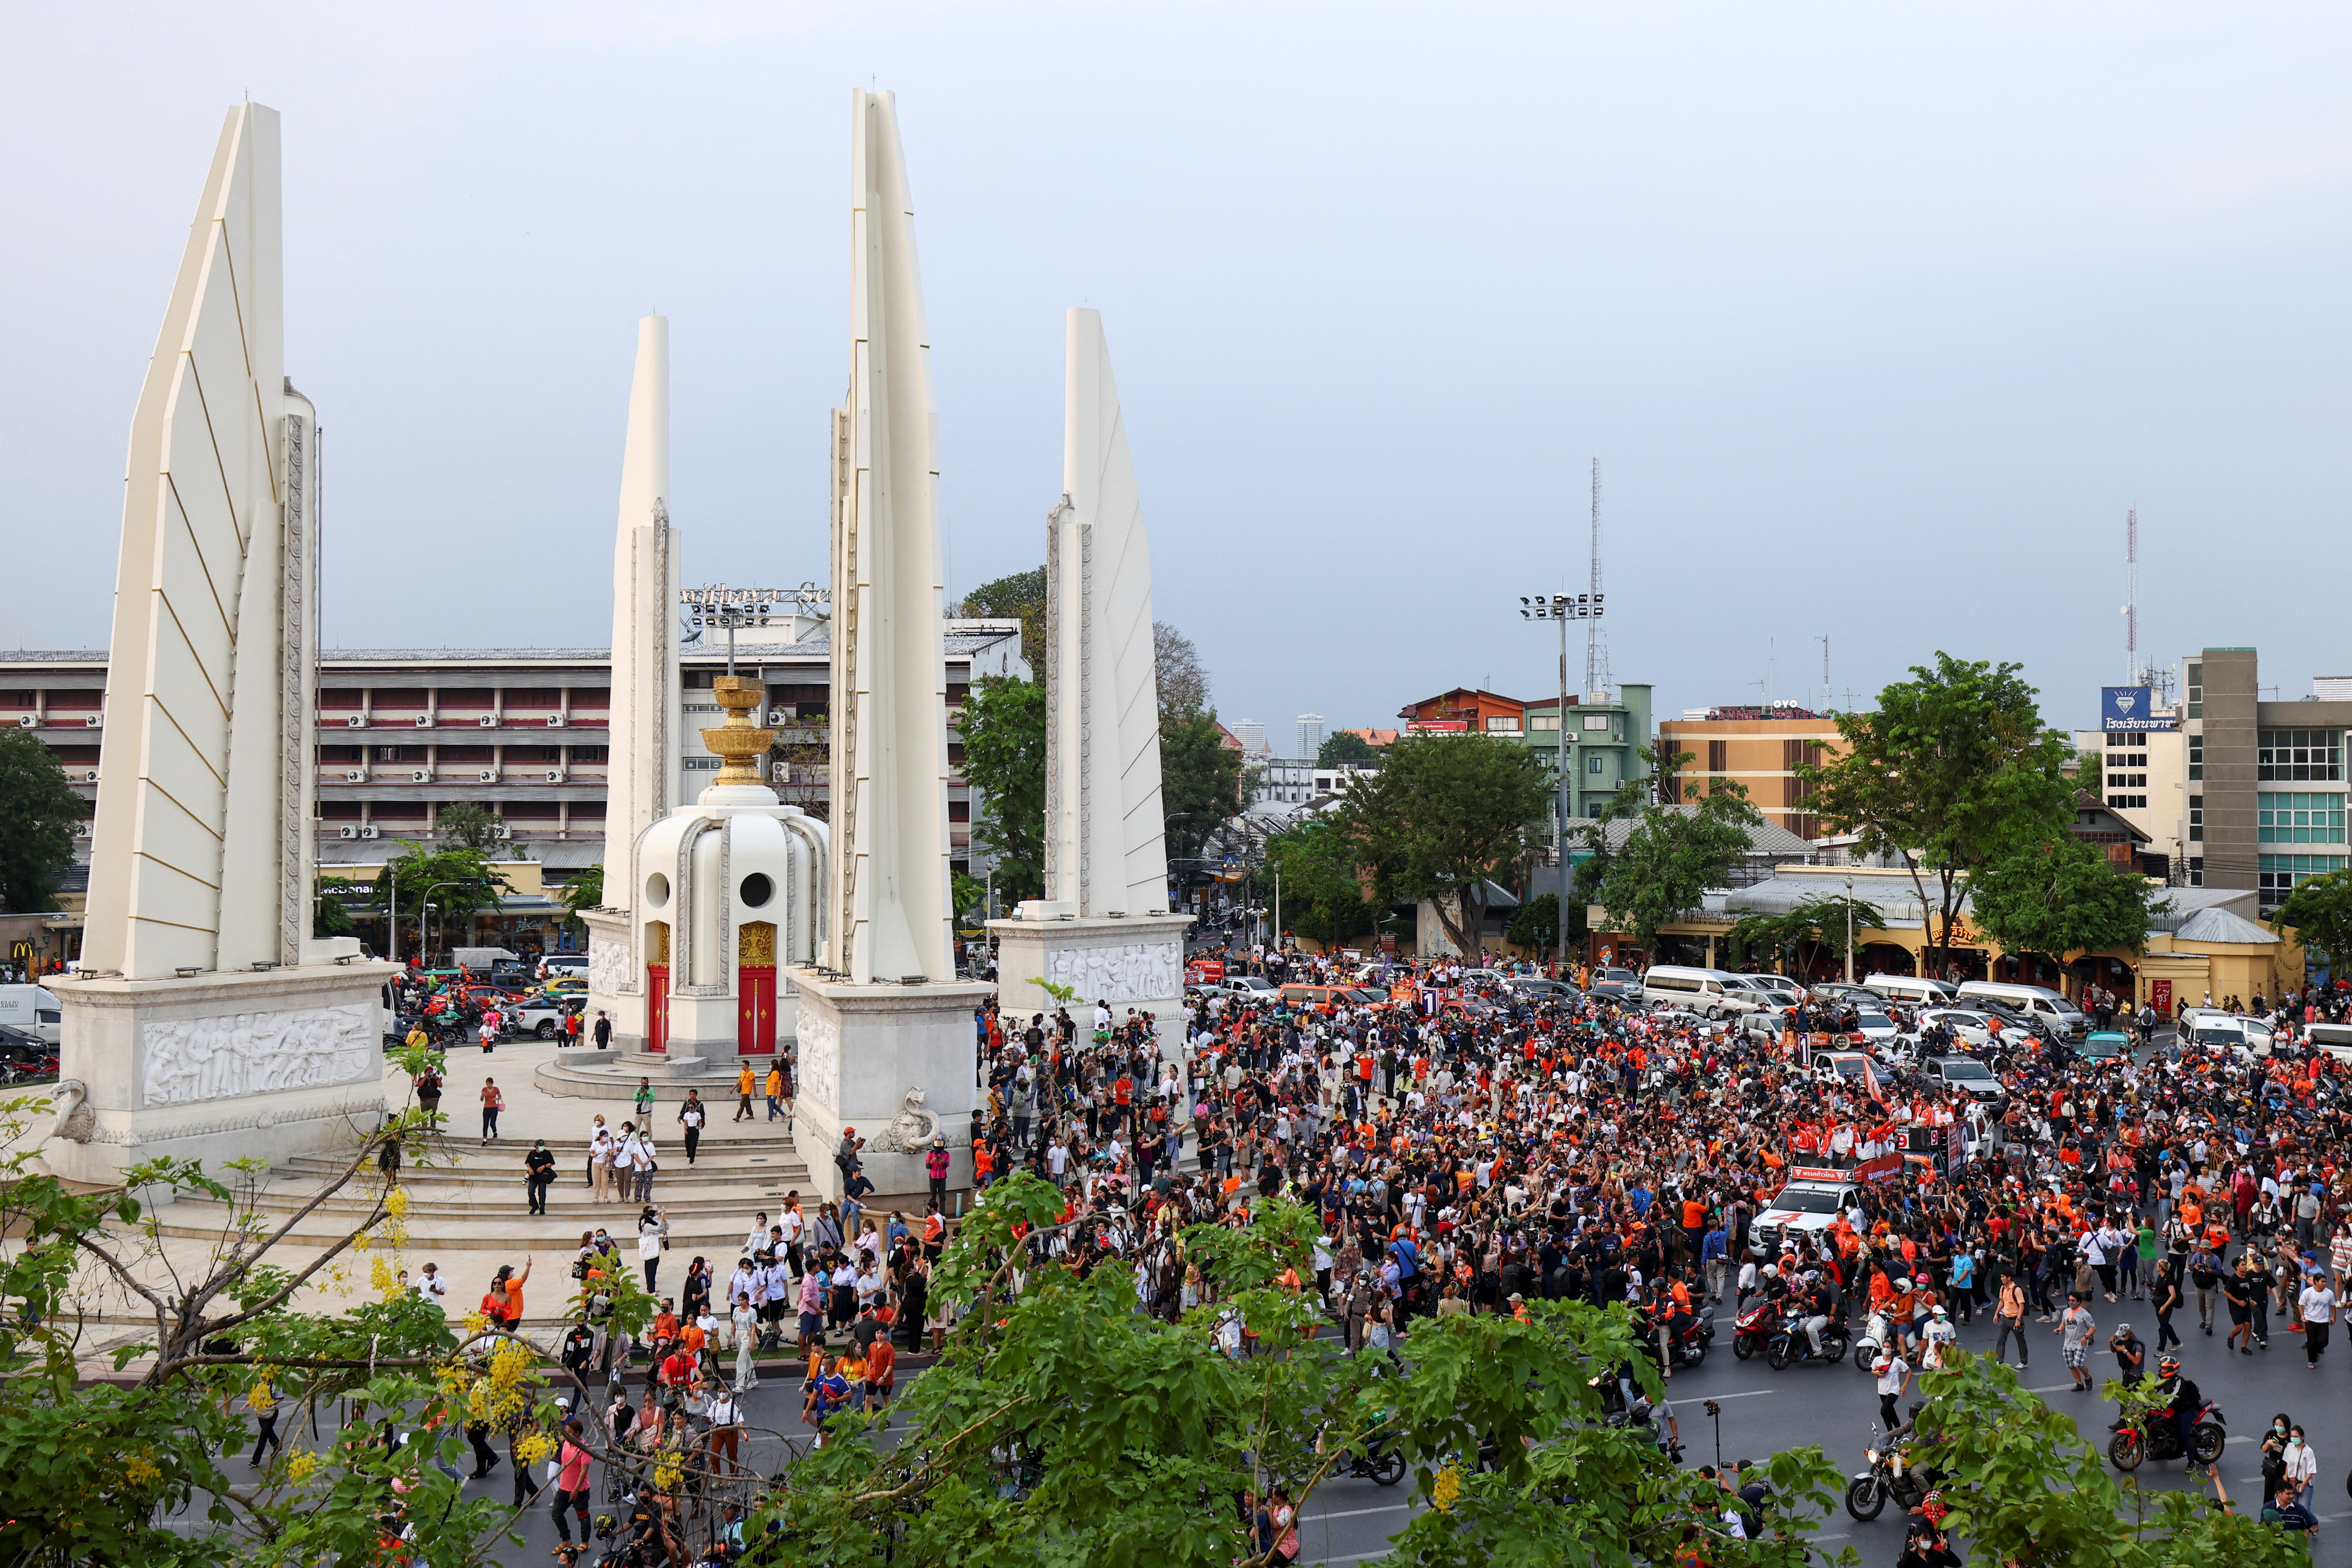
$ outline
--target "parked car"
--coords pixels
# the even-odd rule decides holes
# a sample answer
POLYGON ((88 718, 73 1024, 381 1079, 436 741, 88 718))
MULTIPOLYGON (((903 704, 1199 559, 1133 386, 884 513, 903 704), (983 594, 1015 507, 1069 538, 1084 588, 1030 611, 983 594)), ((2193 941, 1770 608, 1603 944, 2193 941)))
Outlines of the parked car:
POLYGON ((1223 979, 1210 984, 1204 989, 1245 1001, 1273 1001, 1278 994, 1278 986, 1260 976, 1242 975, 1228 975, 1223 979))
POLYGON ((2132 1046, 2129 1036, 2118 1031, 2092 1031, 2085 1037, 2080 1047, 2080 1055, 2087 1060, 2098 1061, 2131 1057, 2132 1046))
POLYGON ((28 1033, 54 1048, 61 1039, 61 1002, 46 987, 36 984, 0 985, 0 1024, 28 1033))
POLYGON ((1864 1010, 1857 1013, 1853 1027, 1849 1033, 1867 1042, 1874 1048, 1895 1039, 1902 1032, 1895 1021, 1884 1013, 1864 1010))
POLYGON ((2008 1109, 2009 1093, 1995 1074, 1982 1063, 1968 1057, 1949 1056, 1928 1060, 1923 1070, 1927 1083, 1967 1096, 1997 1114, 2008 1109))
POLYGON ((1923 1031, 1931 1025, 1941 1023, 1960 1043, 1972 1047, 1982 1047, 1990 1044, 1992 1035, 1989 1021, 1991 1015, 1979 1010, 1952 1007, 1921 1008, 1916 1018, 1916 1026, 1923 1031))
POLYGON ((1643 994, 1642 977, 1637 972, 1622 968, 1601 968, 1592 971, 1588 994, 1593 996, 1623 1002, 1640 1000, 1643 994))
POLYGON ((1811 989, 1815 994, 1862 1010, 1884 1011, 1891 1001, 1885 994, 1867 986, 1837 982, 1822 982, 1813 985, 1811 989))
POLYGON ((1538 976, 1515 976, 1506 982, 1506 988, 1514 996, 1533 1000, 1552 999, 1573 999, 1579 994, 1574 986, 1564 983, 1538 976))

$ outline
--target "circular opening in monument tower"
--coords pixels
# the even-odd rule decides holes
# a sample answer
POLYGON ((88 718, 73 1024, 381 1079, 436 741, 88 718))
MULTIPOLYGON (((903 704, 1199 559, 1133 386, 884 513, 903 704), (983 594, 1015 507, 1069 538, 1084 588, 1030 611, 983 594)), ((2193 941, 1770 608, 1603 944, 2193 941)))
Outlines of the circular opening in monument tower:
POLYGON ((752 873, 744 878, 739 886, 739 902, 744 907, 755 909, 764 907, 773 896, 773 885, 770 877, 762 873, 752 873))
POLYGON ((654 906, 666 905, 669 899, 670 890, 668 878, 660 872, 656 872, 646 877, 646 892, 648 904, 654 906))

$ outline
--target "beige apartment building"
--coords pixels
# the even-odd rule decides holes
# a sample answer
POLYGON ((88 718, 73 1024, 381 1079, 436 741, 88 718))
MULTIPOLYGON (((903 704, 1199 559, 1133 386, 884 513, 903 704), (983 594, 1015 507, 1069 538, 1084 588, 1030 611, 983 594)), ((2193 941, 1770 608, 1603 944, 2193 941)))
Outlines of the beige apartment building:
POLYGON ((1660 754, 1685 753, 1685 761, 1662 779, 1662 796, 1670 803, 1696 800, 1719 780, 1738 783, 1768 820, 1805 840, 1819 838, 1822 830, 1809 805, 1811 786, 1797 774, 1799 767, 1817 764, 1843 752, 1843 744, 1832 718, 1788 703, 1688 710, 1681 720, 1664 721, 1657 726, 1660 754))

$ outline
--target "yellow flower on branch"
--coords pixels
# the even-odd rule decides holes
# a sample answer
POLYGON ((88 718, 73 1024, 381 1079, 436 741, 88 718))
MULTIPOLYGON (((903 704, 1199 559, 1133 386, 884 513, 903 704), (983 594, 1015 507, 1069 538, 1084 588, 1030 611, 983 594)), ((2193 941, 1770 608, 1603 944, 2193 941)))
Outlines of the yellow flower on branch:
POLYGON ((681 1463, 675 1459, 670 1459, 656 1465, 655 1471, 655 1481, 657 1489, 664 1491, 674 1491, 682 1483, 683 1470, 681 1463))
POLYGON ((1433 1487, 1432 1506, 1439 1511, 1449 1511, 1458 1498, 1462 1489, 1462 1478, 1457 1461, 1449 1459, 1438 1473, 1433 1487))
POLYGON ((297 1484, 306 1481, 318 1468, 318 1455, 308 1451, 296 1451, 289 1455, 286 1462, 288 1474, 290 1480, 297 1484))
POLYGON ((394 1300, 400 1294, 401 1289, 390 1262, 383 1257, 376 1257, 371 1262, 371 1285, 387 1301, 394 1300))
POLYGON ((352 1235, 351 1244, 354 1250, 366 1251, 373 1246, 373 1238, 370 1231, 362 1230, 352 1235))
POLYGON ((555 1446, 551 1438, 543 1433, 534 1432, 520 1438, 516 1445, 516 1457, 526 1466, 536 1464, 546 1458, 554 1451, 555 1446))
POLYGON ((150 1451, 142 1450, 124 1460, 124 1473, 126 1481, 134 1488, 145 1488, 161 1480, 162 1472, 153 1461, 150 1451))
POLYGON ((395 1187, 384 1199, 383 1205, 388 1215, 395 1218, 403 1217, 409 1212, 410 1197, 406 1188, 395 1187))

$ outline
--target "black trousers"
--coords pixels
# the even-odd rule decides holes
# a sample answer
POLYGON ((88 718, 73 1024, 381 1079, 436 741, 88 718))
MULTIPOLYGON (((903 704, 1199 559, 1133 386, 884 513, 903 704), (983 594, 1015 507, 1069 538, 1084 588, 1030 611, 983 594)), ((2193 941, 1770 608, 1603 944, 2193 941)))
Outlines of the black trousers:
POLYGON ((2304 1329, 2307 1364, 2315 1366, 2317 1360, 2326 1348, 2332 1321, 2313 1321, 2306 1319, 2304 1329))
POLYGON ((546 1215, 547 1192, 552 1180, 551 1175, 545 1178, 533 1176, 527 1181, 527 1193, 529 1200, 529 1212, 532 1215, 546 1215))
POLYGON ((695 1163, 701 1130, 698 1128, 688 1128, 684 1133, 684 1144, 689 1165, 695 1163))
POLYGON ((257 1436, 250 1461, 257 1468, 261 1464, 265 1450, 282 1450, 282 1440, 276 1430, 279 1413, 273 1410, 258 1414, 257 1436))

